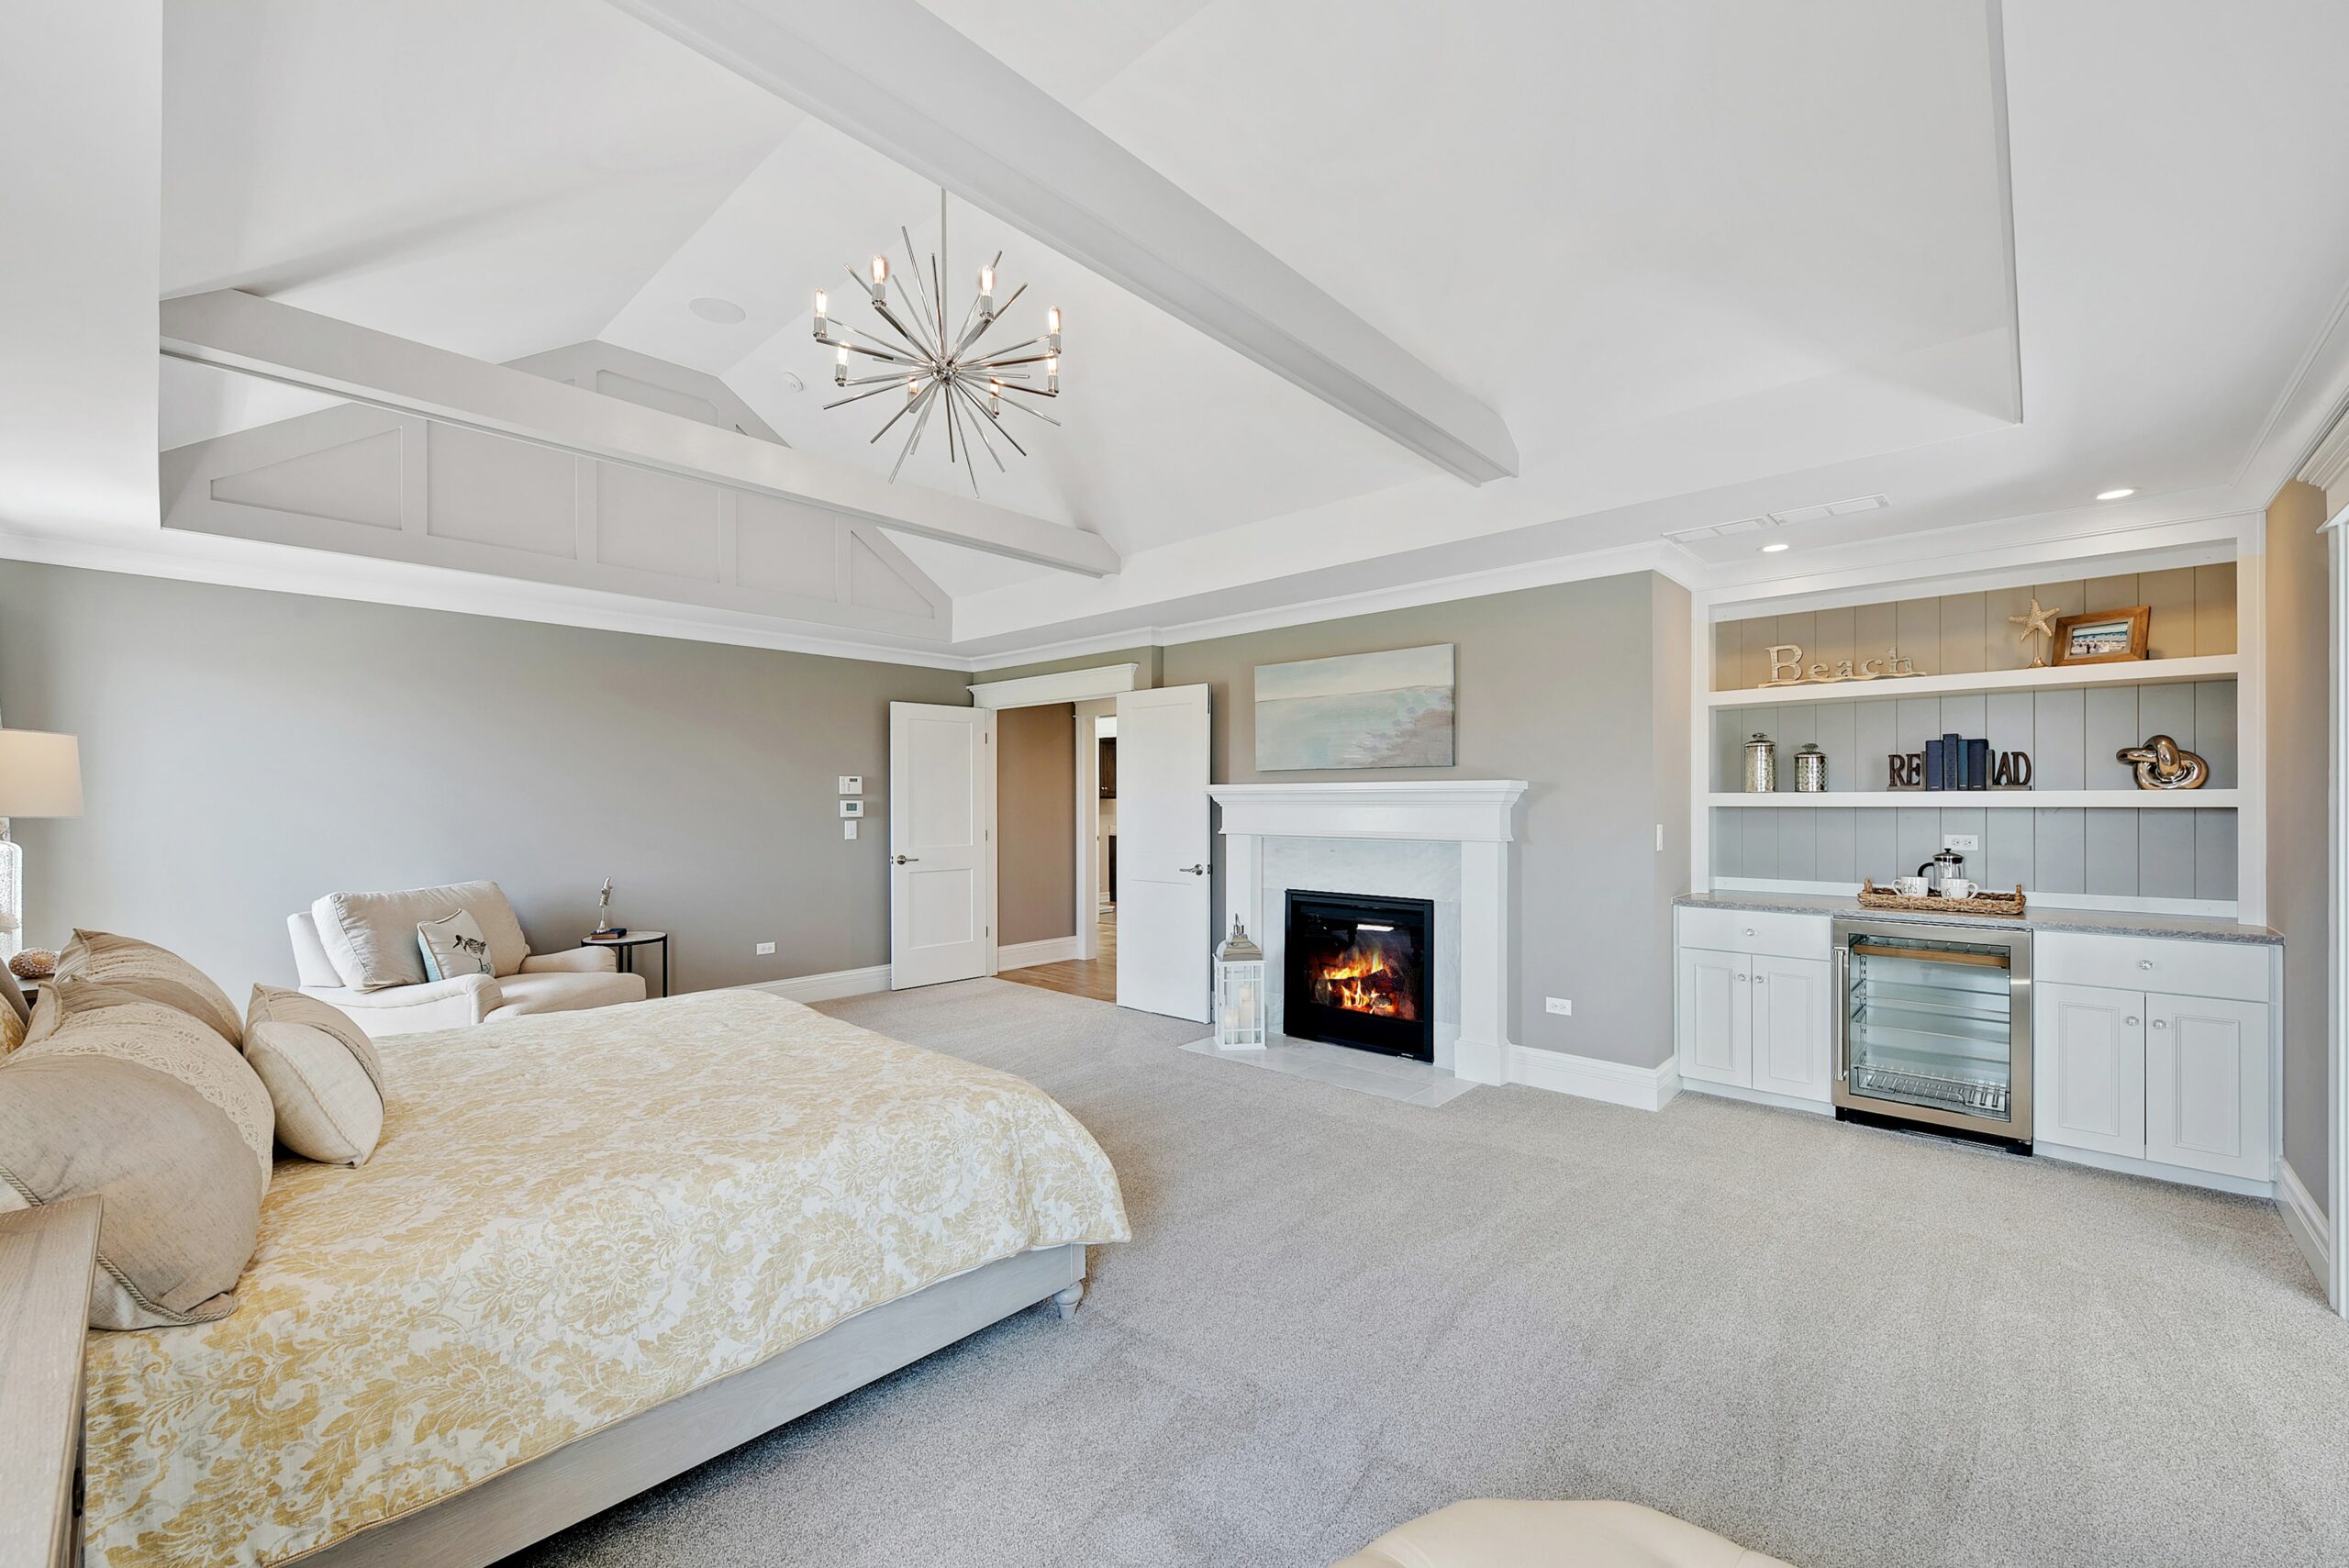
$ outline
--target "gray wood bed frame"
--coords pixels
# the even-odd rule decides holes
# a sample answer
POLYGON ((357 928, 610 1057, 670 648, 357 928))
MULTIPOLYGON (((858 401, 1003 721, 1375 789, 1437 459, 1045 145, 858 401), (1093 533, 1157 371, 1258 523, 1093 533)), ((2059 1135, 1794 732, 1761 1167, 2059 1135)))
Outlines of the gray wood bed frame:
MULTIPOLYGON (((1049 1299, 1067 1319, 1085 1292, 1085 1247, 1069 1245, 1023 1253, 980 1267, 856 1315, 763 1362, 597 1430, 463 1491, 295 1559, 316 1568, 373 1568, 429 1562, 442 1568, 481 1568, 1018 1312, 1049 1299)), ((54 1385, 65 1354, 73 1360, 73 1401, 50 1400, 34 1434, 43 1453, 73 1452, 79 1445, 79 1371, 95 1228, 94 1201, 87 1209, 62 1205, 8 1217, 22 1235, 55 1231, 50 1244, 0 1249, 0 1302, 20 1307, 0 1344, 0 1392, 54 1385)), ((0 1516, 0 1568, 79 1562, 81 1524, 12 1506, 0 1516)), ((20 1481, 56 1491, 55 1477, 0 1473, 0 1495, 15 1505, 20 1481)), ((0 1445, 11 1473, 24 1457, 0 1445)))

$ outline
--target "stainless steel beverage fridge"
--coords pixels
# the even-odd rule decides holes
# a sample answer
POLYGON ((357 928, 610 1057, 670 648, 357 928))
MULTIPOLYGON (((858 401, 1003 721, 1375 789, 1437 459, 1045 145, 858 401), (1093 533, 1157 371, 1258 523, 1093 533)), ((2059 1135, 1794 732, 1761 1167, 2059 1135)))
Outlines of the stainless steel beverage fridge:
POLYGON ((1935 923, 1840 917, 1833 922, 1836 1004, 1834 1102, 1840 1118, 1908 1122, 2005 1142, 2027 1152, 2032 1137, 2031 935, 2022 929, 1973 929, 1935 923))

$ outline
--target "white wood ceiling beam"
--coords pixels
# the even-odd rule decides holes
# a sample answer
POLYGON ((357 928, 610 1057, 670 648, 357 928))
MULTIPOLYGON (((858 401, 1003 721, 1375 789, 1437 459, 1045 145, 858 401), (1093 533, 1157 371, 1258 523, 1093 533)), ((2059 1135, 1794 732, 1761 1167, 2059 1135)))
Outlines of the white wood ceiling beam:
POLYGON ((1461 478, 1476 484, 1518 473, 1517 447, 1499 416, 1383 334, 1065 106, 911 0, 860 0, 847 6, 800 0, 612 0, 612 4, 1002 219, 1461 478))
POLYGON ((584 456, 774 496, 981 551, 1097 577, 1117 573, 1120 557, 1101 536, 919 486, 901 486, 846 464, 502 365, 483 361, 238 291, 225 290, 162 301, 160 312, 162 354, 584 456))

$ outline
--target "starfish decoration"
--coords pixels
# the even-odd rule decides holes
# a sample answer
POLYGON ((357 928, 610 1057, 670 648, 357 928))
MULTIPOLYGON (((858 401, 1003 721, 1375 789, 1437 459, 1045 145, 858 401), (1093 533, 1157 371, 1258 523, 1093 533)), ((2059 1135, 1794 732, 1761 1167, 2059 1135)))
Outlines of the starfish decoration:
MULTIPOLYGON (((2028 613, 2006 617, 2021 628, 2018 634, 2018 643, 2029 648, 2033 636, 2045 636, 2052 641, 2054 633, 2051 619, 2053 612, 2040 606, 2034 595, 2031 598, 2028 613)), ((2048 667, 2044 650, 2033 648, 2031 668, 2048 667)))

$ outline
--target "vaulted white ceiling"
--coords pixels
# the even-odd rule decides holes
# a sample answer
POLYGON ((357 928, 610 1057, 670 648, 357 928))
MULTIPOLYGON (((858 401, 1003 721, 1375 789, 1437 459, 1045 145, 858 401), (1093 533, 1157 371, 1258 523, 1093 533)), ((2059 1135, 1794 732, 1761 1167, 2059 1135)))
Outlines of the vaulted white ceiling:
MULTIPOLYGON (((985 654, 1645 542, 1706 523, 1881 492, 1884 510, 1783 531, 1797 549, 1765 562, 1736 539, 1690 547, 1692 574, 1790 573, 1850 546, 2027 517, 2076 531, 2259 504, 2282 452, 2338 379, 2349 206, 2330 198, 2349 109, 2336 84, 2349 11, 2315 0, 2213 11, 2187 0, 2053 0, 2000 13, 1985 0, 1822 0, 1802 6, 1554 5, 1553 0, 928 0, 928 7, 1508 422, 1522 460, 1519 477, 1471 487, 1279 376, 965 202, 950 204, 951 295, 999 249, 1020 329, 1055 303, 1068 315, 1058 428, 1010 423, 1033 456, 978 473, 986 501, 1105 535, 1126 565, 1100 583, 911 538, 904 549, 953 599, 953 648, 985 654), (2089 497, 2121 484, 2140 495, 2099 509, 2089 497)), ((831 359, 808 330, 814 287, 857 320, 842 263, 939 240, 935 186, 616 8, 577 0, 265 0, 228 7, 174 0, 161 8, 161 293, 236 287, 493 361, 596 339, 718 377, 791 447, 885 472, 897 443, 869 444, 875 404, 829 413, 831 359), (706 321, 689 306, 712 296, 741 307, 739 324, 706 321)), ((174 364, 162 370, 161 445, 173 448, 324 406, 325 398, 174 364)), ((932 438, 899 483, 968 491, 932 438)))

